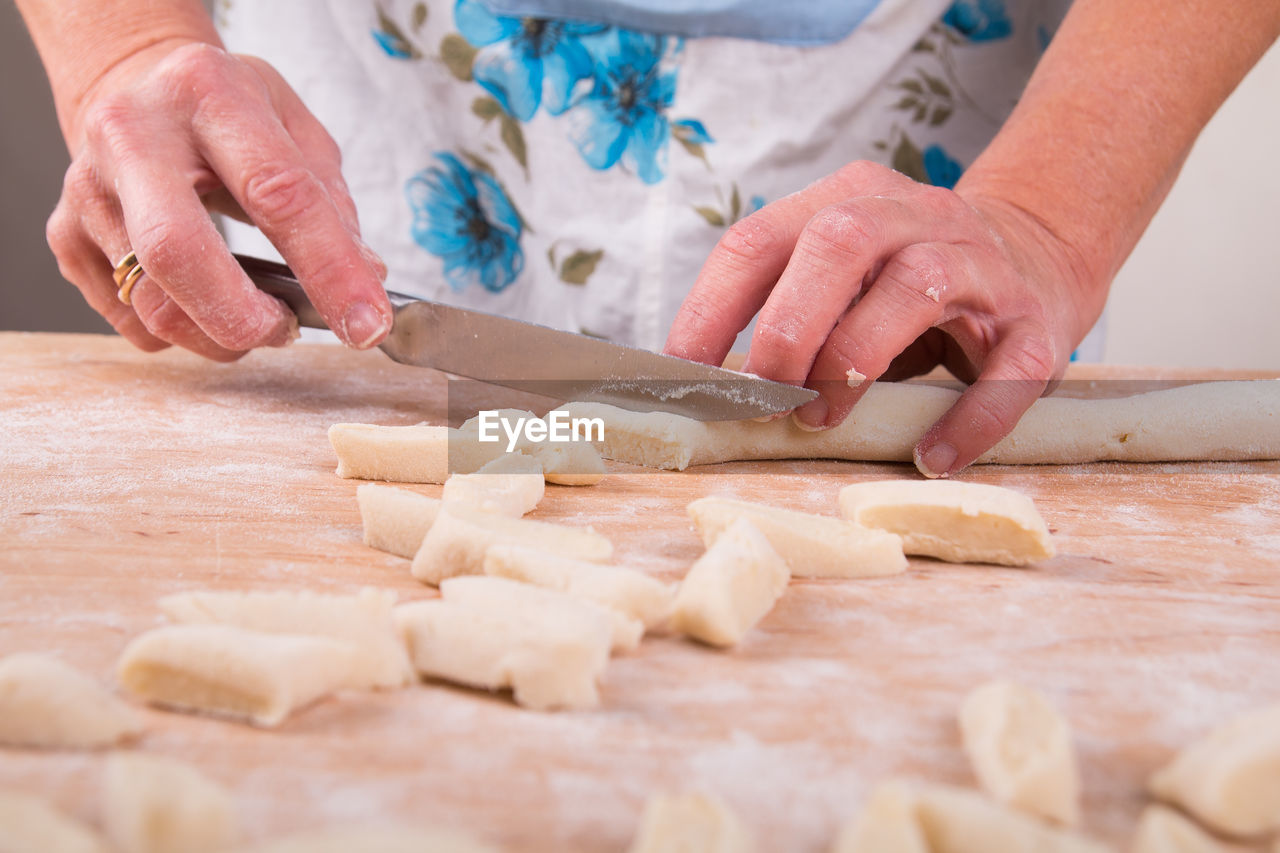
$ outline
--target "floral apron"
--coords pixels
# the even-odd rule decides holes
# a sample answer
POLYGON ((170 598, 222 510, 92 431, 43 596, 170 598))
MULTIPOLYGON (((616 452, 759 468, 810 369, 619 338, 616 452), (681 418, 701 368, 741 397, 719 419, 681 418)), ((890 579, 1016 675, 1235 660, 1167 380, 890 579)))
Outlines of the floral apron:
MULTIPOLYGON (((497 14, 492 8, 522 8, 519 0, 335 0, 216 0, 216 16, 229 49, 272 61, 339 143, 366 240, 389 264, 388 289, 657 350, 703 262, 727 227, 768 202, 789 194, 859 158, 882 162, 922 182, 951 187, 1005 120, 1070 0, 886 0, 866 5, 852 30, 824 44, 800 24, 801 37, 774 39, 689 35, 698 25, 657 32, 584 17, 591 0, 573 0, 571 19, 497 14)), ((259 233, 228 222, 228 239, 237 250, 274 255, 259 233)))

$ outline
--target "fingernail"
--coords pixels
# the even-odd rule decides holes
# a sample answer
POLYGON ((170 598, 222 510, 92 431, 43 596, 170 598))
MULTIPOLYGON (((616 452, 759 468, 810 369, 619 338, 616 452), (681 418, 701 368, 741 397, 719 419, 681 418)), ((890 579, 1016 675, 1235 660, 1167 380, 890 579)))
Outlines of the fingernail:
POLYGON ((343 336, 349 345, 359 349, 364 349, 371 346, 385 335, 389 327, 388 321, 370 304, 363 302, 358 302, 349 307, 343 318, 343 336))
POLYGON ((915 454, 915 463, 920 472, 930 479, 947 477, 957 458, 957 450, 949 444, 944 442, 938 442, 922 454, 918 447, 915 454))
POLYGON ((821 430, 828 416, 829 408, 825 400, 819 397, 802 406, 793 413, 793 421, 800 429, 811 432, 821 430))

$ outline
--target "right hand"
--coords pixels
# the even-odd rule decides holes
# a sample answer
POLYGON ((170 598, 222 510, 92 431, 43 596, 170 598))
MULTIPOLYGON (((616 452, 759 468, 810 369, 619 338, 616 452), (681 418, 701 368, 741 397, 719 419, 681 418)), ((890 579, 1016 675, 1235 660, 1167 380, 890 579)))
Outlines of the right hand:
POLYGON ((296 337, 296 320, 282 303, 258 290, 235 261, 208 214, 220 211, 257 226, 276 246, 331 329, 348 345, 366 349, 383 340, 391 326, 391 309, 382 286, 386 266, 361 240, 355 207, 340 171, 340 155, 337 145, 275 69, 258 59, 230 54, 211 44, 161 42, 126 58, 99 78, 68 128, 73 157, 60 200, 47 225, 47 237, 62 273, 120 334, 145 351, 176 344, 218 361, 231 361, 257 346, 283 346, 296 337), (132 290, 130 306, 118 301, 112 266, 132 248, 145 271, 132 290))

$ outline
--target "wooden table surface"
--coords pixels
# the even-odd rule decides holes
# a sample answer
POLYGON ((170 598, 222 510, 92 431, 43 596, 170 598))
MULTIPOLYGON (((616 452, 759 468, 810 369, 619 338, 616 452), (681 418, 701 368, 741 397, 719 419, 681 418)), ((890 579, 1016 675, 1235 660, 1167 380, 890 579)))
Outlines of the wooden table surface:
MULTIPOLYGON (((761 850, 822 851, 876 782, 896 775, 972 786, 954 719, 964 692, 993 676, 1018 679, 1043 691, 1071 719, 1083 768, 1086 831, 1119 847, 1126 841, 1144 801, 1143 782, 1174 750, 1229 714, 1280 700, 1280 462, 983 467, 964 478, 1016 488, 1033 496, 1053 532, 1060 556, 1032 570, 950 565, 917 558, 903 577, 854 581, 795 581, 773 612, 736 650, 725 654, 673 638, 647 639, 638 652, 611 661, 595 712, 535 713, 480 692, 431 684, 386 694, 343 693, 310 707, 271 732, 202 717, 147 710, 141 749, 190 761, 235 792, 247 839, 332 823, 398 820, 463 827, 510 850, 623 851, 651 790, 700 787, 722 796, 758 834, 761 850)), ((50 651, 110 684, 114 659, 131 637, 162 622, 153 602, 162 595, 189 589, 351 591, 368 584, 395 589, 404 601, 434 594, 410 578, 407 562, 362 546, 355 481, 339 480, 325 430, 336 421, 402 424, 445 419, 443 376, 319 343, 255 353, 234 365, 213 365, 176 350, 149 356, 112 337, 5 333, 0 345, 0 652, 50 651)), ((621 471, 594 488, 551 487, 533 517, 593 525, 614 540, 620 561, 674 580, 702 550, 683 510, 692 498, 718 493, 834 515, 838 487, 857 480, 916 476, 908 465, 793 461, 731 464, 677 473, 621 471)), ((0 785, 41 793, 77 816, 96 821, 102 754, 0 750, 0 785)))

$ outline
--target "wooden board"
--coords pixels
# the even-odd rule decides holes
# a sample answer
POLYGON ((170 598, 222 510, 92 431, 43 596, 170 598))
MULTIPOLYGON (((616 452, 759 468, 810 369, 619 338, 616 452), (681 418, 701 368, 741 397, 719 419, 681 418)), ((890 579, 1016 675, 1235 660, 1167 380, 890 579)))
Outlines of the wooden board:
MULTIPOLYGON (((902 577, 860 581, 797 581, 763 624, 735 651, 724 654, 674 639, 656 639, 610 664, 598 712, 547 714, 519 710, 505 698, 432 684, 391 694, 345 694, 321 702, 271 732, 204 718, 148 710, 142 749, 190 760, 235 792, 249 839, 330 823, 396 819, 464 827, 511 850, 623 850, 648 794, 658 788, 705 787, 739 810, 767 850, 822 851, 876 782, 894 775, 972 785, 955 728, 955 709, 965 691, 991 677, 1013 677, 1043 690, 1074 724, 1083 767, 1086 829, 1119 847, 1144 803, 1143 782, 1174 750, 1228 714, 1280 700, 1280 462, 980 468, 965 476, 1032 494, 1053 531, 1061 556, 1034 570, 949 565, 921 559, 902 577)), ((234 366, 214 365, 175 350, 148 357, 109 337, 3 334, 0 348, 0 651, 50 650, 108 682, 116 655, 133 635, 161 622, 154 600, 187 589, 306 589, 347 592, 367 583, 397 590, 405 600, 433 594, 409 577, 408 562, 363 547, 353 481, 337 479, 325 430, 337 420, 400 424, 445 418, 446 381, 437 373, 394 365, 381 355, 312 344, 253 354, 234 366)), ((536 517, 597 526, 617 543, 619 560, 674 580, 701 551, 683 507, 702 495, 723 494, 834 514, 837 488, 852 481, 916 475, 908 465, 757 461, 666 474, 628 469, 592 489, 551 488, 536 517)), ((102 755, 0 750, 0 784, 42 793, 84 819, 96 820, 102 755)))

